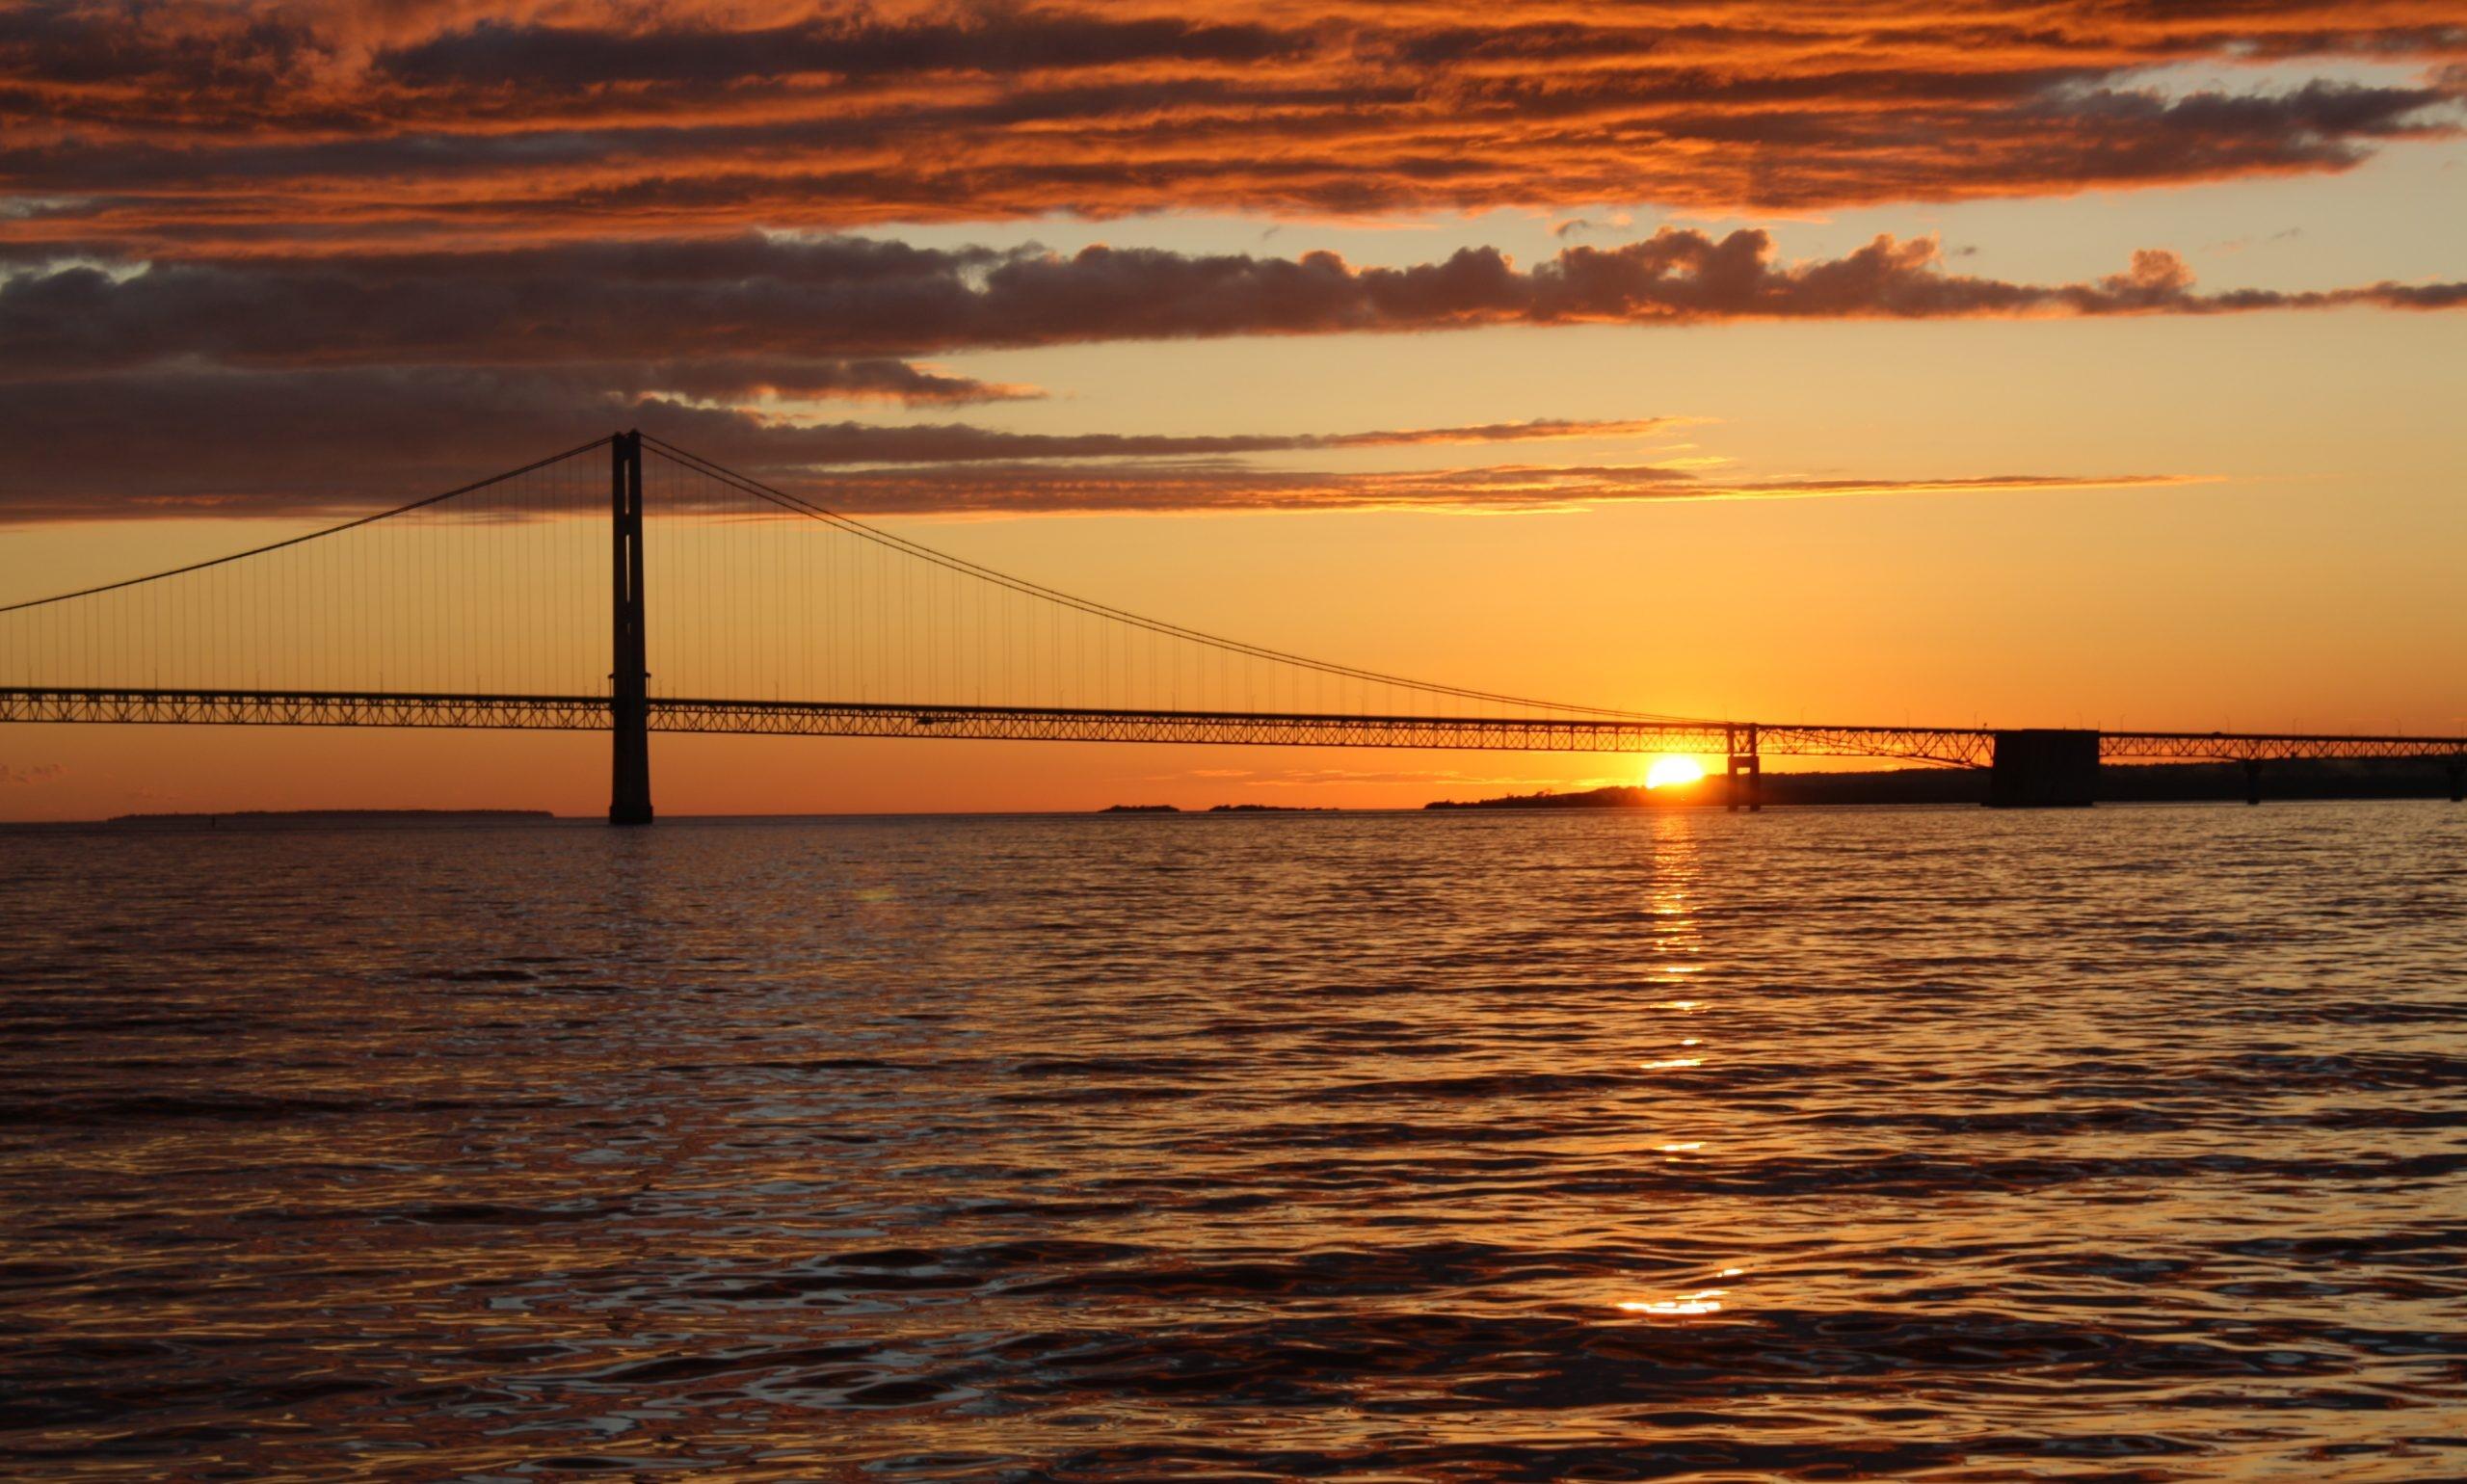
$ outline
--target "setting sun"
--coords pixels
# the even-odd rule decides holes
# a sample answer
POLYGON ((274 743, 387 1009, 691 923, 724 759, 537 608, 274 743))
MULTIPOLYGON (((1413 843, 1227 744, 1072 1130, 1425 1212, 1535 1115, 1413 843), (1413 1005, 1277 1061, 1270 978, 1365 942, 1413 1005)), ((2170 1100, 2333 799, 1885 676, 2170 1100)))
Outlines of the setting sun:
POLYGON ((1705 775, 1703 767, 1691 757, 1677 755, 1665 755, 1655 758, 1645 774, 1644 785, 1650 789, 1687 784, 1701 781, 1705 775))

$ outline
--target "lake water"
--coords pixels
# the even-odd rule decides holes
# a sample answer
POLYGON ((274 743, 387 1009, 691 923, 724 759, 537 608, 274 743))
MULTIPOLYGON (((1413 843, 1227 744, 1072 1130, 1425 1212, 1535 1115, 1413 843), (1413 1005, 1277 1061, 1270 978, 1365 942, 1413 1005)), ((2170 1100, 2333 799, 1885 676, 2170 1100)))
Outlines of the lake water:
POLYGON ((889 820, 0 836, 0 1474, 21 1478, 414 1480, 703 1471, 727 1479, 2427 1479, 2467 1476, 2467 807, 2407 803, 2119 808, 889 820))

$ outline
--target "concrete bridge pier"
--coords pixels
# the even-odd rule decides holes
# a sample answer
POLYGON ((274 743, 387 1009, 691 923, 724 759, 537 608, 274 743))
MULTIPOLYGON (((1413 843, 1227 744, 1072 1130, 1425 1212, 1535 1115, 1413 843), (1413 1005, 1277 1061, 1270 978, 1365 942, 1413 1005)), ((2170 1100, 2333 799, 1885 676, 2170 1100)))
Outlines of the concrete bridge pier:
POLYGON ((2092 729, 2029 729, 1994 731, 1987 804, 1995 808, 2089 807, 2096 801, 2101 735, 2092 729))
POLYGON ((2450 788, 2450 801, 2454 803, 2467 802, 2467 755, 2451 759, 2447 771, 2450 788))
POLYGON ((1760 732, 1757 724, 1749 723, 1742 729, 1730 729, 1727 767, 1726 808, 1737 812, 1744 803, 1749 811, 1762 811, 1760 732))
POLYGON ((1728 762, 1726 808, 1732 811, 1738 811, 1743 802, 1748 811, 1761 811, 1761 759, 1756 754, 1730 755, 1728 762))
POLYGON ((2242 763, 2246 782, 2246 803, 2250 806, 2258 806, 2262 801, 2261 780, 2262 764, 2259 758, 2245 758, 2242 763))

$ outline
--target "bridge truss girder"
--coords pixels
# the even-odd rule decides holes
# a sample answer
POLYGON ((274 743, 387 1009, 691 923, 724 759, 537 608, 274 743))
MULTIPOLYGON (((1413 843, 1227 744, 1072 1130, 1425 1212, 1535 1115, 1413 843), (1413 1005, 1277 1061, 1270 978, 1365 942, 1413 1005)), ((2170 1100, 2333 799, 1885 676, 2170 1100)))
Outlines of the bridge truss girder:
MULTIPOLYGON (((673 733, 1336 747, 1756 756, 1789 755, 1886 758, 1978 768, 1992 759, 1996 732, 1989 729, 1776 725, 1546 715, 1477 717, 1189 711, 652 698, 649 702, 650 729, 673 733)), ((0 687, 0 723, 92 723, 605 730, 613 724, 609 697, 260 690, 185 690, 0 687)), ((2134 731, 2100 734, 2102 760, 2246 761, 2467 756, 2467 738, 2134 731)))

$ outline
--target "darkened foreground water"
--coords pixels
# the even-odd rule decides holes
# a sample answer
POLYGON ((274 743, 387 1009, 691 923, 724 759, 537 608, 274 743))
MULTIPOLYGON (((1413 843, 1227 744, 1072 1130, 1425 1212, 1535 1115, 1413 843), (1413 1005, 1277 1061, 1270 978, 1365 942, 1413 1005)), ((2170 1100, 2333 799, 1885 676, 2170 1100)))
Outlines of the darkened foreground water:
POLYGON ((0 837, 0 1475, 52 1478, 434 1479, 703 1470, 727 1479, 2445 1478, 2467 1466, 2467 808, 2401 804, 2092 810, 949 820, 0 837))

